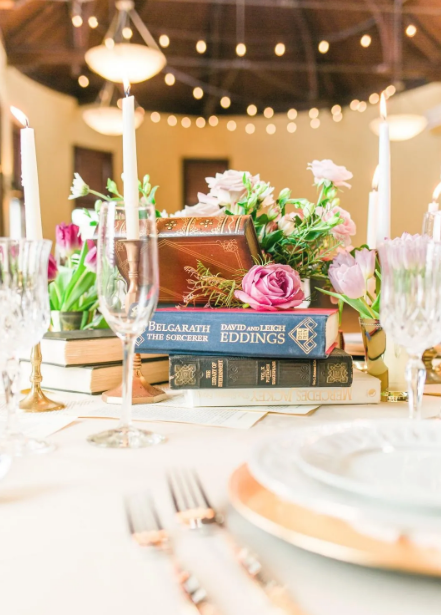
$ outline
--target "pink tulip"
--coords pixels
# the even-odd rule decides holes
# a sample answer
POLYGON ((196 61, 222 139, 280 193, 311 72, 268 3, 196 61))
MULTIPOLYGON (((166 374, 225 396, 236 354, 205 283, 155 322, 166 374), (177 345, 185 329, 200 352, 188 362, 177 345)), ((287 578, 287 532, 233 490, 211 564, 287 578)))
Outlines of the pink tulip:
POLYGON ((357 261, 348 252, 339 254, 334 260, 332 264, 329 268, 328 275, 332 285, 337 293, 345 295, 351 299, 358 299, 364 296, 366 287, 365 279, 361 268, 357 261))
POLYGON ((300 275, 288 265, 270 264, 266 265, 254 265, 242 279, 242 291, 235 291, 235 297, 244 303, 250 305, 254 310, 269 311, 273 311, 289 309, 298 306, 304 299, 304 293, 301 286, 300 275))
POLYGON ((58 269, 56 261, 53 255, 51 254, 49 255, 48 270, 48 282, 50 282, 55 280, 58 274, 58 269))
POLYGON ((376 254, 374 250, 370 250, 366 248, 364 248, 355 252, 355 259, 362 271, 365 281, 373 277, 375 270, 375 266, 376 254))
POLYGON ((97 266, 97 248, 92 240, 87 240, 89 250, 85 258, 85 265, 91 272, 96 272, 97 266))
POLYGON ((56 226, 56 241, 58 253, 62 259, 69 258, 75 251, 80 249, 82 245, 82 242, 80 234, 80 230, 78 226, 74 224, 70 224, 66 225, 64 222, 56 226))

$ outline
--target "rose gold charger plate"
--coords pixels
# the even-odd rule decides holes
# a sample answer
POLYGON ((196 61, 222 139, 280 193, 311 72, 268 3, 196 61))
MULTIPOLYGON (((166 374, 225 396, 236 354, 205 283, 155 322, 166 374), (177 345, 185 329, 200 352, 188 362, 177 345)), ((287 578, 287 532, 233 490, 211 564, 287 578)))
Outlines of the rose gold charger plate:
POLYGON ((363 566, 387 569, 422 575, 441 576, 441 551, 417 546, 404 537, 394 542, 384 542, 362 534, 345 521, 324 514, 320 514, 282 499, 256 481, 249 471, 248 466, 244 464, 234 471, 230 479, 229 488, 230 499, 233 506, 242 516, 254 525, 271 534, 299 548, 330 558, 363 566))

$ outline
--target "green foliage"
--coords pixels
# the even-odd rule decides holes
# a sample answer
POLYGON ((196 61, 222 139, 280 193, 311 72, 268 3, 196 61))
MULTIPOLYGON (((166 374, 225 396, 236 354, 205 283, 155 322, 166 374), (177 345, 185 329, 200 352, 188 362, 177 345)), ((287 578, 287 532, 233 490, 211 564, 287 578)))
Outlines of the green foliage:
POLYGON ((220 276, 220 274, 212 274, 208 268, 198 261, 196 269, 189 267, 185 268, 186 273, 190 274, 190 279, 188 280, 189 293, 183 298, 185 307, 193 303, 198 300, 204 300, 207 305, 214 307, 244 307, 243 303, 234 296, 235 291, 241 289, 241 280, 245 272, 237 274, 234 279, 228 280, 220 276))

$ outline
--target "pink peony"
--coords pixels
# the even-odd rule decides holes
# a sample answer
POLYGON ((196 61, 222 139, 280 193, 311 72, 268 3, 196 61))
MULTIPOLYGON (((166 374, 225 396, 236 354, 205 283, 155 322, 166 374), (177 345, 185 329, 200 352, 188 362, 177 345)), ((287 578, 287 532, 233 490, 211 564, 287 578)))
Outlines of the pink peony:
POLYGON ((82 245, 82 240, 80 234, 80 230, 78 226, 72 223, 67 225, 64 222, 56 226, 56 244, 58 253, 62 259, 70 257, 75 251, 80 249, 82 245))
POLYGON ((356 234, 356 226, 349 212, 338 206, 335 206, 328 210, 325 210, 322 216, 323 221, 327 222, 335 217, 338 212, 342 221, 340 224, 332 228, 331 233, 338 241, 342 242, 343 246, 346 247, 350 245, 351 241, 350 237, 356 234))
POLYGON ((256 265, 252 267, 244 277, 242 281, 242 291, 235 291, 235 297, 246 304, 249 304, 254 310, 269 311, 276 311, 282 309, 289 309, 300 305, 304 299, 304 293, 301 286, 300 275, 288 265, 269 264, 267 265, 256 265))
POLYGON ((351 299, 358 299, 364 296, 366 288, 366 284, 361 267, 352 255, 346 252, 341 252, 334 260, 329 268, 328 275, 332 285, 337 293, 345 295, 351 299))
POLYGON ((57 263, 53 255, 51 254, 49 255, 48 270, 48 282, 54 281, 56 278, 58 274, 58 270, 57 263))
POLYGON ((321 161, 315 160, 311 163, 308 164, 308 170, 312 171, 316 184, 322 180, 327 180, 332 182, 337 187, 345 186, 349 188, 351 187, 346 180, 351 180, 354 175, 343 166, 339 166, 335 164, 329 158, 321 161))

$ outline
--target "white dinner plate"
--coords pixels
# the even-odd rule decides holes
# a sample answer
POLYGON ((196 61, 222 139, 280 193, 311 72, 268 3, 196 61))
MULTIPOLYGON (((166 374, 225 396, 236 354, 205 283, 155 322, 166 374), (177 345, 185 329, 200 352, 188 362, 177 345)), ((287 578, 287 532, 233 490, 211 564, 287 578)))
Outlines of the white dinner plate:
POLYGON ((373 532, 387 540, 396 538, 399 533, 410 534, 425 531, 441 535, 441 517, 438 510, 431 508, 411 507, 388 504, 381 500, 361 497, 359 494, 334 488, 313 478, 302 471, 297 464, 299 443, 303 441, 308 430, 302 429, 275 437, 256 448, 248 464, 251 473, 258 482, 281 498, 320 513, 324 513, 347 521, 369 533, 373 532))
POLYGON ((441 510, 441 424, 430 421, 411 421, 401 420, 356 421, 344 423, 323 425, 305 430, 298 443, 296 461, 301 470, 313 478, 335 488, 370 498, 379 499, 390 504, 433 507, 441 510))

